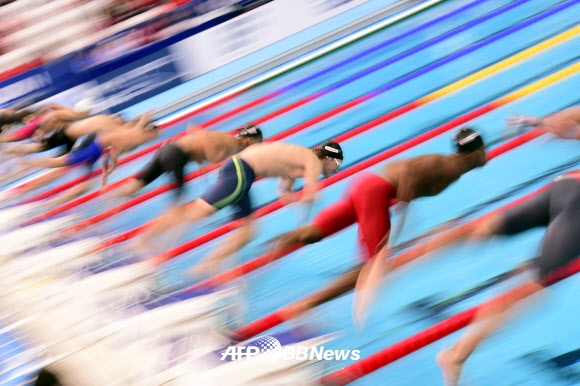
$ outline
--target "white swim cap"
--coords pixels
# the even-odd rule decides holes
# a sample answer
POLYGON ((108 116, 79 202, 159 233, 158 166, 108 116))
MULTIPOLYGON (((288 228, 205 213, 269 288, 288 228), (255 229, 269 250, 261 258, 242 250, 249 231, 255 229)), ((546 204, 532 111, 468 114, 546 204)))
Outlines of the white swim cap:
POLYGON ((94 107, 94 101, 90 98, 85 98, 75 104, 74 109, 75 111, 80 112, 86 112, 91 113, 91 112, 94 107))

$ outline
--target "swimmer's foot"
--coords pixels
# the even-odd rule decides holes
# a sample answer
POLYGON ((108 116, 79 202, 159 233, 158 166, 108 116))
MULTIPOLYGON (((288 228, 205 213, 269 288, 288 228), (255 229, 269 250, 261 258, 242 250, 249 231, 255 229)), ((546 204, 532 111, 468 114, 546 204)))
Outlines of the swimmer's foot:
POLYGON ((454 352, 455 351, 451 348, 440 351, 436 357, 437 363, 443 373, 444 381, 444 386, 457 386, 460 376, 463 364, 463 361, 460 361, 455 358, 454 352))

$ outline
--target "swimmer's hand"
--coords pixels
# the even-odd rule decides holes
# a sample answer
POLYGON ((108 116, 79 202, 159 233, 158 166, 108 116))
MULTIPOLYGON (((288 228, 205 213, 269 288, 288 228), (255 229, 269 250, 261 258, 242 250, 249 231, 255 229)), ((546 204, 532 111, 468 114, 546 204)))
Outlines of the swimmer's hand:
POLYGON ((104 173, 102 174, 101 183, 101 188, 103 188, 107 185, 108 179, 108 173, 104 173))
POLYGON ((277 195, 279 199, 288 201, 290 203, 294 202, 296 200, 292 191, 277 191, 277 195))
POLYGON ((310 204, 316 201, 316 192, 311 189, 305 189, 301 199, 300 201, 305 204, 310 204))
POLYGON ((525 115, 517 113, 512 113, 512 115, 506 118, 506 123, 510 126, 530 126, 535 127, 540 125, 542 120, 541 118, 531 115, 525 115))
POLYGON ((295 201, 293 193, 291 189, 294 184, 294 179, 288 178, 284 178, 280 177, 276 189, 277 196, 281 199, 285 199, 290 203, 295 201))

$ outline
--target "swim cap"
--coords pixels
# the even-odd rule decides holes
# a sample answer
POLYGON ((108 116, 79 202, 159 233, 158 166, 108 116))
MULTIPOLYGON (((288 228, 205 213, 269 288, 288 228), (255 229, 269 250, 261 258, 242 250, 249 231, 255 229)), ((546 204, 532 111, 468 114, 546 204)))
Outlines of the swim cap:
POLYGON ((252 123, 248 123, 243 126, 239 129, 238 134, 241 137, 250 137, 248 138, 257 137, 263 137, 261 129, 257 126, 252 123))
POLYGON ((331 141, 325 141, 319 146, 319 150, 321 150, 321 153, 326 156, 332 158, 343 160, 343 152, 341 147, 337 142, 331 141))
POLYGON ((484 146, 483 140, 478 132, 468 127, 465 127, 460 129, 454 134, 453 138, 455 147, 457 152, 464 153, 470 153, 475 151, 484 146))
POLYGON ((89 98, 85 98, 75 104, 74 109, 75 111, 80 112, 86 112, 91 113, 91 112, 94 107, 94 102, 93 100, 89 98))

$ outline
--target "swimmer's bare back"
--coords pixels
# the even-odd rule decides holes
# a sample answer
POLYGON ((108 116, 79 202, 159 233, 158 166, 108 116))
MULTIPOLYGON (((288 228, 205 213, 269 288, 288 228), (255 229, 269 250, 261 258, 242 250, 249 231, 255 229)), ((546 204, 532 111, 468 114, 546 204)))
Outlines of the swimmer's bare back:
POLYGON ((77 139, 83 136, 95 133, 104 133, 118 128, 123 125, 119 120, 110 115, 102 114, 103 115, 98 115, 87 118, 74 123, 66 129, 66 134, 71 138, 77 139))
POLYGON ((393 162, 387 165, 382 173, 382 177, 386 179, 397 191, 397 198, 399 201, 408 202, 421 197, 435 196, 444 190, 461 176, 464 171, 460 163, 455 155, 451 155, 447 156, 438 154, 430 154, 393 162))
POLYGON ((96 139, 104 148, 113 147, 117 149, 122 153, 131 150, 140 145, 150 140, 153 133, 144 130, 138 126, 134 126, 130 127, 123 127, 118 130, 115 130, 99 134, 96 139))
POLYGON ((184 153, 188 155, 190 161, 201 163, 207 162, 212 163, 218 163, 239 152, 239 144, 235 137, 226 133, 211 131, 195 131, 181 138, 174 142, 184 153))
POLYGON ((249 164, 257 177, 276 177, 296 179, 304 177, 304 173, 307 166, 318 169, 317 178, 322 172, 322 167, 319 160, 312 150, 298 145, 288 143, 276 142, 270 142, 251 146, 239 153, 240 158, 249 164))
POLYGON ((46 132, 54 130, 58 130, 69 126, 72 122, 80 120, 88 117, 88 112, 78 112, 67 108, 46 112, 42 117, 42 120, 40 124, 40 129, 46 132))

